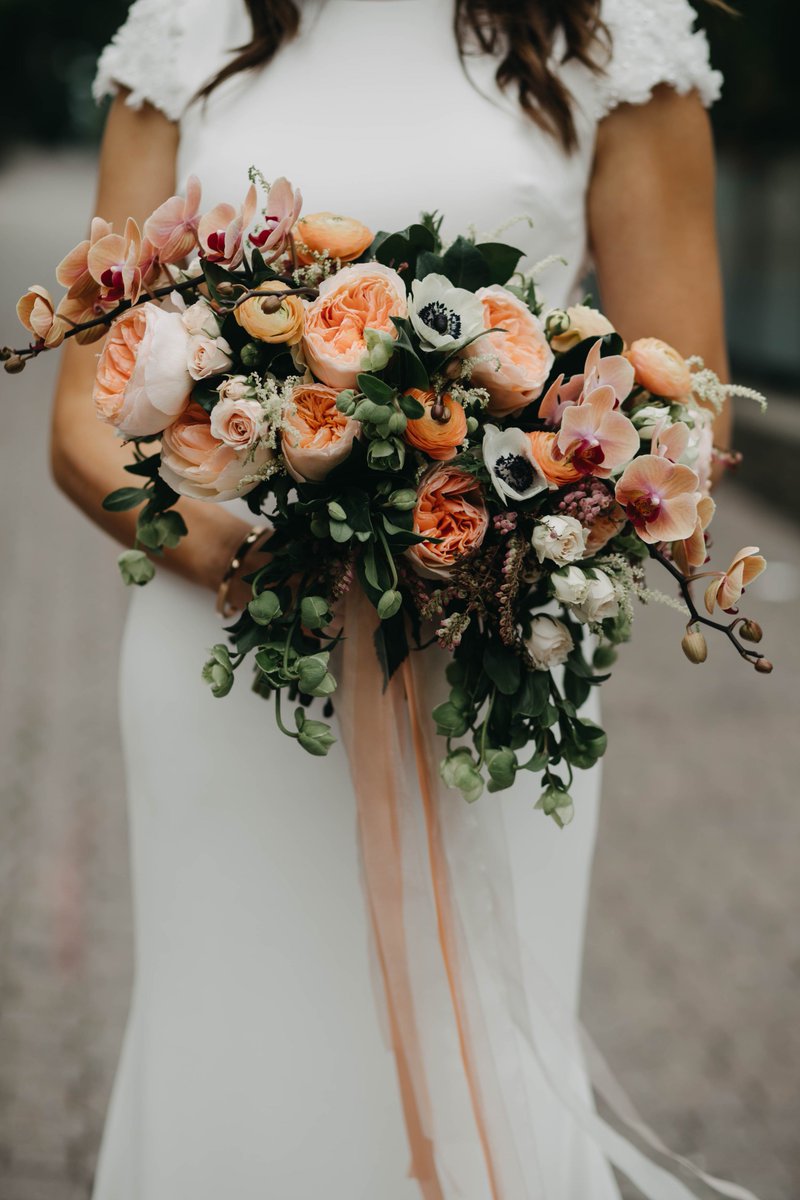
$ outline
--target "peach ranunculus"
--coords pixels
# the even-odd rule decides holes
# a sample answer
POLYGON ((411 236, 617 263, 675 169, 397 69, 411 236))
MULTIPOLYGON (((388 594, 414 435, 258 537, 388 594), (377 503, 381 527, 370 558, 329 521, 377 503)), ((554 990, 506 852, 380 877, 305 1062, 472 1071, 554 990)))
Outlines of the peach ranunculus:
POLYGON ((292 391, 291 398, 293 407, 284 418, 281 440, 281 449, 290 475, 298 482, 309 481, 318 482, 325 478, 331 470, 349 456, 360 426, 358 421, 340 412, 336 407, 337 389, 317 384, 298 384, 292 391))
POLYGON ((57 314, 50 294, 43 286, 33 284, 29 287, 24 296, 21 297, 16 306, 17 316, 24 328, 34 335, 38 343, 42 342, 48 347, 54 347, 61 344, 67 330, 67 323, 57 314))
POLYGON ((440 540, 433 542, 428 541, 409 547, 407 552, 416 571, 429 578, 447 578, 457 563, 480 547, 487 532, 489 517, 480 485, 473 476, 449 464, 439 464, 429 469, 420 480, 413 527, 415 533, 440 540))
POLYGON ((654 395, 678 401, 688 396, 692 388, 692 377, 690 367, 680 353, 666 342, 656 338, 643 338, 633 342, 626 356, 634 369, 636 382, 647 391, 654 395))
POLYGON ((288 285, 280 280, 266 282, 259 290, 265 294, 250 297, 234 308, 234 315, 238 324, 255 339, 273 344, 295 345, 302 339, 305 319, 304 305, 300 297, 295 295, 283 296, 279 294, 288 290, 288 285))
POLYGON ((615 408, 616 401, 613 389, 609 386, 595 389, 587 401, 579 405, 567 408, 563 413, 561 425, 556 441, 557 453, 583 474, 607 478, 631 460, 640 448, 639 435, 629 418, 615 408))
POLYGON ((257 204, 257 195, 255 186, 251 184, 241 208, 237 209, 229 203, 220 203, 202 216, 198 224, 198 238, 201 256, 210 262, 217 263, 229 268, 234 268, 239 265, 243 257, 243 235, 255 215, 257 204))
POLYGON ((698 502, 697 519, 695 528, 690 537, 672 542, 672 555, 677 567, 687 576, 692 574, 693 569, 704 564, 708 556, 705 533, 714 515, 716 508, 715 501, 708 495, 702 495, 698 502))
POLYGON ((179 312, 168 312, 153 302, 126 310, 112 323, 99 359, 93 394, 97 417, 114 426, 125 437, 151 436, 162 432, 187 406, 193 384, 188 369, 190 337, 184 326, 179 312))
POLYGON ((559 488, 575 482, 582 478, 582 473, 571 463, 562 458, 556 459, 553 453, 557 436, 555 432, 541 431, 536 431, 528 434, 535 458, 541 471, 551 488, 559 488))
POLYGON ((365 330, 374 330, 396 337, 396 330, 390 318, 407 316, 408 309, 405 285, 399 275, 392 269, 376 262, 348 266, 323 281, 317 299, 306 305, 303 347, 306 360, 313 373, 325 383, 340 390, 355 387, 357 377, 368 358, 365 330))
POLYGON ((490 394, 489 413, 500 418, 522 410, 540 395, 554 362, 554 356, 544 332, 542 323, 529 309, 526 304, 507 289, 498 284, 477 290, 476 295, 482 303, 485 329, 502 329, 479 338, 466 348, 465 355, 473 359, 471 378, 473 383, 485 388, 490 394))
POLYGON ((573 305, 565 310, 569 323, 567 330, 552 337, 550 343, 554 351, 563 353, 590 337, 602 337, 616 332, 614 327, 601 311, 585 305, 573 305))
POLYGON ((220 440, 212 433, 210 416, 199 404, 191 403, 181 415, 163 432, 160 471, 161 478, 176 492, 192 498, 216 502, 224 502, 244 495, 259 483, 265 467, 273 457, 273 451, 261 442, 249 450, 238 450, 220 440))
POLYGON ((349 262, 359 257, 373 242, 373 233, 367 226, 354 218, 346 217, 327 211, 302 216, 295 226, 293 232, 298 260, 302 265, 310 265, 314 260, 314 256, 325 253, 343 263, 349 262))
POLYGON ((616 498, 641 539, 649 544, 674 541, 690 537, 696 526, 700 495, 696 473, 684 465, 671 463, 668 459, 650 455, 642 455, 629 464, 617 482, 615 492, 616 498))
POLYGON ((757 547, 752 546, 741 549, 734 558, 727 571, 718 575, 706 588, 704 600, 707 611, 713 615, 716 605, 725 611, 731 611, 739 601, 745 588, 766 569, 766 561, 757 547))
POLYGON ((434 460, 446 461, 456 456, 459 448, 467 438, 467 419, 462 405, 448 394, 441 396, 441 402, 447 415, 445 421, 432 417, 432 410, 436 401, 435 393, 411 388, 408 394, 424 406, 425 412, 422 417, 409 419, 405 433, 405 440, 416 449, 421 451, 434 460))
POLYGON ((165 201, 145 221, 143 228, 144 235, 157 251, 160 262, 177 265, 197 247, 201 190, 200 181, 192 174, 187 180, 185 197, 177 195, 165 201))

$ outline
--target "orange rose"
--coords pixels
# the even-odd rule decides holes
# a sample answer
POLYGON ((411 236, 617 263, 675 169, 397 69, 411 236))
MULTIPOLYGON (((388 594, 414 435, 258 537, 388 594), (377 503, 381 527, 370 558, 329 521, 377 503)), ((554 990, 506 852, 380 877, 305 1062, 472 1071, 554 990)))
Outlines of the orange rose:
POLYGON ((415 448, 422 451, 432 459, 444 461, 455 457, 459 447, 467 438, 467 422, 463 407, 448 394, 442 396, 442 402, 448 415, 446 421, 436 420, 430 414, 436 399, 434 392, 411 389, 408 394, 425 406, 425 415, 415 419, 409 419, 405 434, 405 440, 415 448))
POLYGON ((471 380, 486 389, 492 396, 487 411, 494 416, 503 417, 519 411, 540 395, 554 361, 554 356, 540 322, 522 301, 504 287, 494 285, 478 290, 476 294, 483 306, 485 329, 496 328, 504 331, 487 334, 469 345, 465 353, 474 360, 471 380))
POLYGON ((553 455, 554 446, 558 435, 552 432, 536 431, 528 434, 535 458, 542 473, 552 487, 561 487, 574 482, 582 478, 581 473, 570 463, 563 459, 559 461, 553 455))
POLYGON ((331 258, 346 262, 356 259, 369 247, 373 240, 373 233, 368 227, 355 219, 325 211, 301 217, 293 229, 298 261, 305 266, 314 261, 314 254, 328 253, 331 258))
POLYGON ((669 399, 680 400, 684 398, 691 392, 692 386, 691 370, 682 355, 667 343, 656 338, 643 338, 633 342, 626 356, 634 369, 636 383, 652 394, 669 399))
POLYGON ((320 481, 337 465, 349 455, 359 426, 357 421, 344 415, 336 407, 337 389, 315 384, 301 384, 294 388, 292 394, 294 410, 285 418, 282 437, 282 451, 289 472, 296 481, 320 481))
POLYGON ((424 542, 410 547, 407 552, 417 572, 429 578, 447 578, 454 565, 481 545, 488 527, 488 514, 480 486, 474 477, 452 466, 442 464, 430 468, 420 480, 413 527, 415 533, 440 540, 434 543, 424 542))
POLYGON ((394 338, 397 334, 391 318, 407 316, 408 309, 405 285, 396 271, 377 263, 364 263, 346 267, 321 283, 318 298, 306 306, 303 345, 306 360, 313 373, 325 383, 340 390, 354 387, 358 375, 369 359, 364 332, 369 329, 387 333, 394 338))

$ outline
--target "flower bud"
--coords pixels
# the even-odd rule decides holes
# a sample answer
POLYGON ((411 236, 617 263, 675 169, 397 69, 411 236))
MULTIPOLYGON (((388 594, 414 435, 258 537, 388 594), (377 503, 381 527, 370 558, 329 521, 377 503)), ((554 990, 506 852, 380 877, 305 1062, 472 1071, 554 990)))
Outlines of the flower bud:
POLYGON ((229 693, 233 685, 234 677, 233 668, 228 649, 225 645, 217 644, 210 652, 211 656, 203 667, 202 678, 211 688, 212 693, 215 698, 221 698, 229 693))
POLYGON ((412 489, 401 489, 392 493, 387 501, 388 505, 402 511, 412 511, 416 505, 417 499, 417 493, 412 489))
POLYGON ((346 389, 339 393, 335 402, 337 410, 347 416, 352 416, 356 410, 355 392, 351 389, 346 389))
POLYGON ((702 663, 707 660, 708 649, 706 640, 698 626, 688 626, 681 644, 684 653, 688 660, 696 665, 702 663))
POLYGON ((223 280, 216 285, 216 291, 219 295, 227 298, 232 297, 235 293, 235 291, 233 283, 229 281, 223 280))
POLYGON ((471 416, 467 418, 467 430, 470 435, 476 432, 479 426, 478 420, 475 417, 471 416))
POLYGON ((772 663, 768 660, 764 658, 760 658, 755 661, 755 669, 758 673, 767 674, 771 674, 774 668, 772 663))
POLYGON ((16 374, 22 372, 25 367, 25 359, 18 355, 13 354, 5 360, 4 365, 5 371, 10 374, 16 374))
POLYGON ((759 643, 762 639, 763 635, 763 631, 760 625, 755 621, 747 618, 741 625, 739 632, 743 640, 753 643, 759 643))
POLYGON ((387 431, 389 435, 394 434, 400 434, 404 433, 407 426, 407 420, 406 415, 399 411, 395 411, 390 414, 387 424, 387 431))
POLYGON ((6 362, 12 356, 13 352, 9 347, 2 347, 0 350, 0 361, 6 362))
POLYGON ((248 342, 241 348, 240 357, 243 366, 253 369, 257 369, 261 363, 263 355, 262 347, 256 342, 248 342))
POLYGON ((399 591, 392 589, 388 589, 381 597, 378 603, 377 608, 378 615, 381 620, 386 620, 390 619, 397 614, 402 605, 402 597, 399 591))
POLYGON ((571 320, 569 314, 563 310, 556 309, 550 312, 547 317, 545 323, 545 331, 547 336, 551 338, 562 335, 568 331, 571 324, 571 320))
POLYGON ((285 297, 277 293, 259 295, 259 306, 262 312, 267 315, 272 315, 278 312, 284 303, 285 297))
POLYGON ((336 501, 330 501, 327 506, 327 512, 331 519, 339 521, 347 521, 347 514, 340 503, 336 501))

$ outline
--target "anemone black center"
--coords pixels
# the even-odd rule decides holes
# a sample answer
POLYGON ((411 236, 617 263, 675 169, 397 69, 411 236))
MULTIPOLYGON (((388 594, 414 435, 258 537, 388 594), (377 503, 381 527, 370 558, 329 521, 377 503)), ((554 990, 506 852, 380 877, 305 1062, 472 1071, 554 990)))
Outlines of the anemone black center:
POLYGON ((536 477, 535 470, 529 460, 521 455, 511 454, 506 454, 499 457, 494 464, 494 471, 498 478, 518 493, 523 493, 534 484, 536 477))
POLYGON ((458 338, 461 334, 462 323, 460 315, 439 301, 432 301, 420 310, 419 315, 422 321, 441 336, 449 335, 454 338, 458 338))

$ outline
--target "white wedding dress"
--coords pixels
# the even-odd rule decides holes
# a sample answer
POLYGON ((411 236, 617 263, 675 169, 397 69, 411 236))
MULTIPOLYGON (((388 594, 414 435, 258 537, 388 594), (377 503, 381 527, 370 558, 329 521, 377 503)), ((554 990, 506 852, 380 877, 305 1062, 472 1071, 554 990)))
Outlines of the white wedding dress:
MULTIPOLYGON (((421 1188, 409 1175, 409 1152, 393 1057, 387 1046, 361 882, 354 796, 341 744, 325 759, 311 758, 276 730, 270 706, 251 693, 243 674, 228 699, 215 702, 199 676, 206 649, 222 637, 209 594, 160 571, 152 584, 133 594, 123 653, 121 711, 127 762, 135 908, 136 980, 130 1018, 98 1167, 94 1200, 414 1200, 421 1188)), ((335 0, 303 7, 303 31, 265 70, 227 82, 205 105, 190 102, 196 90, 250 34, 241 0, 135 0, 126 23, 100 59, 97 96, 124 86, 133 105, 148 101, 180 123, 179 184, 193 171, 204 183, 204 206, 243 197, 251 163, 271 178, 284 174, 303 190, 307 212, 330 208, 384 229, 402 228, 426 208, 444 212, 446 235, 474 225, 484 234, 519 216, 506 238, 525 249, 529 266, 556 252, 569 261, 545 268, 541 283, 552 306, 572 299, 587 264, 585 204, 597 122, 618 102, 644 102, 661 81, 712 102, 720 86, 686 0, 607 0, 602 9, 613 38, 613 56, 601 77, 573 64, 561 69, 575 97, 580 147, 570 156, 495 88, 492 61, 473 56, 462 71, 452 33, 452 0, 335 0)), ((491 963, 477 955, 473 968, 486 995, 486 1037, 496 1049, 500 1086, 493 1101, 507 1116, 518 1164, 501 1187, 491 1183, 456 1073, 432 1079, 437 1185, 443 1200, 612 1200, 619 1195, 608 1160, 615 1155, 560 1090, 566 1088, 591 1112, 580 1052, 567 1057, 535 1029, 536 1053, 524 1028, 546 976, 563 1014, 577 1011, 588 884, 598 813, 599 771, 577 775, 574 824, 562 833, 532 808, 537 782, 525 774, 511 791, 467 807, 456 792, 445 796, 444 835, 467 937, 493 904, 524 949, 526 998, 490 990, 491 963), (512 1017, 516 1032, 502 1040, 499 1032, 512 1017), (503 862, 509 878, 492 878, 503 862)), ((444 1017, 430 1039, 447 1053, 455 1038, 444 1017)))

